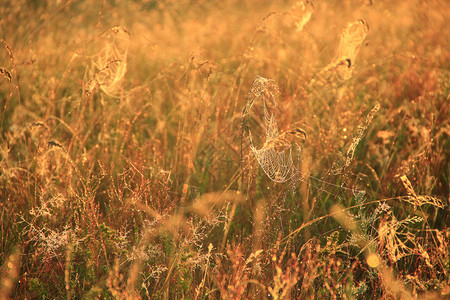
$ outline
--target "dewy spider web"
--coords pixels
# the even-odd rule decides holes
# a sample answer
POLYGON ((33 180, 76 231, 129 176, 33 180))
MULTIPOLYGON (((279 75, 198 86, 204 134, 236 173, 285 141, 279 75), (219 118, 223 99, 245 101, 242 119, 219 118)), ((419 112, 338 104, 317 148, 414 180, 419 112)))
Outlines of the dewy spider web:
MULTIPOLYGON (((254 142, 251 130, 247 127, 250 148, 258 163, 269 178, 276 183, 284 183, 288 182, 293 192, 299 182, 304 180, 300 170, 299 164, 301 161, 301 147, 296 143, 290 143, 280 147, 274 147, 275 142, 284 136, 287 132, 280 133, 273 113, 270 113, 267 105, 267 101, 271 102, 276 107, 276 98, 279 93, 277 84, 274 80, 268 79, 258 76, 255 77, 247 99, 247 103, 242 112, 243 126, 244 131, 246 120, 250 114, 251 109, 259 99, 261 99, 264 115, 264 130, 265 140, 262 146, 258 149, 254 142), (297 149, 297 165, 294 164, 293 153, 293 145, 297 149)), ((309 178, 320 183, 340 189, 345 190, 352 191, 355 196, 360 197, 365 194, 365 191, 354 189, 340 185, 336 185, 322 179, 311 176, 306 176, 309 178)), ((331 195, 338 196, 322 188, 317 189, 331 195)))
MULTIPOLYGON (((264 111, 265 143, 259 150, 255 147, 252 136, 251 131, 249 133, 250 148, 255 156, 259 164, 267 176, 273 181, 279 183, 284 183, 294 178, 298 178, 300 173, 299 168, 294 165, 292 154, 292 144, 280 150, 278 147, 271 146, 271 144, 281 136, 278 130, 278 126, 273 114, 269 112, 266 104, 266 100, 270 100, 275 107, 276 105, 276 97, 278 93, 278 86, 275 81, 258 76, 254 80, 247 103, 243 111, 243 118, 247 117, 256 100, 261 97, 263 105, 264 111)), ((298 147, 300 153, 300 147, 298 147)))
POLYGON ((301 174, 298 168, 294 166, 292 154, 292 147, 289 147, 289 154, 286 149, 279 151, 274 147, 266 147, 270 142, 278 138, 279 134, 276 120, 274 118, 273 114, 269 114, 265 102, 263 102, 264 106, 264 118, 266 130, 266 144, 260 149, 256 149, 253 143, 251 132, 249 133, 250 147, 260 165, 268 177, 275 182, 282 183, 290 180, 296 175, 301 174))
POLYGON ((336 55, 330 64, 329 64, 318 73, 316 77, 312 82, 322 85, 334 83, 339 85, 350 79, 352 76, 356 58, 363 43, 366 38, 369 31, 369 27, 367 22, 361 19, 348 23, 346 27, 341 34, 339 44, 336 55))
POLYGON ((120 83, 126 73, 127 67, 127 58, 130 35, 126 29, 122 27, 113 27, 106 31, 102 36, 104 45, 101 50, 96 56, 96 60, 94 63, 96 69, 95 80, 102 90, 107 94, 114 97, 120 95, 120 83))

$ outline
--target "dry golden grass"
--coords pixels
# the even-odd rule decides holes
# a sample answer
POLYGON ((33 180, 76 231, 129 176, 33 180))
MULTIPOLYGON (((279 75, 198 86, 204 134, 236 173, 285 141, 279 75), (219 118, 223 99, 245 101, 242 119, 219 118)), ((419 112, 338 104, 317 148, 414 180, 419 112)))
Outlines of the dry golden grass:
POLYGON ((0 3, 0 299, 312 299, 441 299, 450 297, 449 125, 450 55, 449 4, 444 1, 408 1, 402 2, 350 0, 342 1, 148 1, 57 1, 7 0, 0 3))

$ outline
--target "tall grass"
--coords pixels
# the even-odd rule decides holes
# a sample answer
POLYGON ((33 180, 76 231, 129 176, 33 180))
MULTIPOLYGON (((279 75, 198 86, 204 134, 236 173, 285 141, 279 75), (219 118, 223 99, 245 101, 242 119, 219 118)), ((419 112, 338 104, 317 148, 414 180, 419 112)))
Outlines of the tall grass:
POLYGON ((0 3, 0 160, 0 237, 0 299, 106 298, 181 299, 401 298, 440 299, 450 296, 449 140, 450 38, 446 17, 450 11, 447 2, 408 1, 400 4, 386 1, 239 1, 21 1, 0 3))

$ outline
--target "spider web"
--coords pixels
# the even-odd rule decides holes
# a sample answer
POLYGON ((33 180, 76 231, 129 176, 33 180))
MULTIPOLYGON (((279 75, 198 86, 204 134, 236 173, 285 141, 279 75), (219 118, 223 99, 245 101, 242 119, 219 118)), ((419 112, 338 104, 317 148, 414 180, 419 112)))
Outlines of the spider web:
POLYGON ((102 35, 103 41, 103 46, 99 53, 96 55, 96 59, 94 63, 95 67, 95 80, 104 93, 111 96, 116 97, 120 95, 120 84, 127 70, 127 58, 130 36, 129 32, 124 27, 113 27, 108 30, 102 35))
MULTIPOLYGON (((254 142, 251 130, 249 130, 249 136, 250 148, 260 166, 268 177, 273 181, 279 183, 283 183, 299 177, 300 171, 298 167, 294 165, 294 161, 292 153, 292 145, 284 149, 280 150, 277 148, 270 146, 271 142, 280 137, 277 123, 273 114, 269 112, 266 101, 270 101, 275 107, 279 89, 277 83, 273 80, 264 78, 259 75, 255 78, 242 114, 244 119, 248 116, 252 107, 259 98, 262 100, 264 116, 264 123, 265 141, 263 145, 258 149, 254 142)), ((301 149, 297 144, 299 156, 299 162, 301 149)))
MULTIPOLYGON (((267 103, 270 103, 276 106, 276 99, 278 95, 278 84, 273 80, 256 76, 251 89, 247 98, 247 102, 242 113, 243 127, 245 126, 246 120, 250 115, 251 108, 261 100, 263 108, 264 129, 262 134, 263 136, 256 146, 251 126, 247 128, 248 134, 249 146, 258 163, 270 180, 279 183, 287 183, 293 193, 298 184, 308 178, 320 185, 315 187, 320 191, 336 197, 341 198, 337 195, 324 188, 323 185, 342 191, 351 191, 355 197, 361 197, 361 195, 365 195, 365 191, 331 183, 323 179, 308 175, 303 175, 300 168, 302 149, 297 143, 293 142, 283 148, 274 147, 272 142, 280 138, 284 134, 280 132, 274 114, 270 112, 267 103), (295 155, 298 158, 294 160, 295 155)), ((307 184, 312 187, 312 181, 307 184)), ((255 138, 260 136, 256 135, 255 138)))
POLYGON ((333 83, 338 85, 342 84, 351 78, 353 73, 356 58, 363 43, 367 36, 369 31, 369 27, 367 22, 361 19, 348 23, 346 27, 342 32, 340 36, 339 45, 335 56, 333 60, 319 72, 313 82, 315 82, 320 85, 333 83))
MULTIPOLYGON (((299 168, 294 165, 292 153, 292 146, 288 148, 290 150, 285 149, 280 151, 273 147, 263 147, 259 149, 256 148, 253 142, 252 136, 250 131, 249 135, 250 143, 250 148, 255 156, 259 164, 267 176, 274 182, 282 183, 290 180, 300 174, 299 168)), ((269 113, 264 101, 264 114, 266 142, 265 145, 270 144, 270 142, 278 138, 279 135, 277 123, 273 115, 269 113)), ((301 151, 300 147, 297 148, 301 151)))

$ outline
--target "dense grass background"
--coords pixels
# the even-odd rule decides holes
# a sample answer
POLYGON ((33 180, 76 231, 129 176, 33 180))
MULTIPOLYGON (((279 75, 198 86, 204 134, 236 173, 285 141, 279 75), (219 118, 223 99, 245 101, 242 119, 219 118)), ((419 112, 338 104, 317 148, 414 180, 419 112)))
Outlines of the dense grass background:
POLYGON ((439 299, 450 296, 449 136, 450 32, 448 21, 450 6, 446 1, 406 1, 392 4, 388 1, 142 1, 33 1, 19 0, 0 3, 0 140, 0 231, 1 299, 106 298, 199 299, 240 298, 421 298, 439 299), (280 89, 275 106, 270 107, 281 133, 296 127, 305 130, 307 137, 290 141, 302 148, 293 157, 302 175, 284 183, 271 182, 251 152, 248 131, 260 148, 264 142, 263 106, 252 85, 257 75, 274 80, 280 89), (335 62, 341 34, 348 24, 362 18, 370 28, 346 79, 336 77, 335 62), (251 99, 256 99, 248 121, 242 113, 251 99), (346 161, 351 146, 356 146, 353 158, 346 161), (369 113, 379 103, 380 108, 369 121, 369 113))

